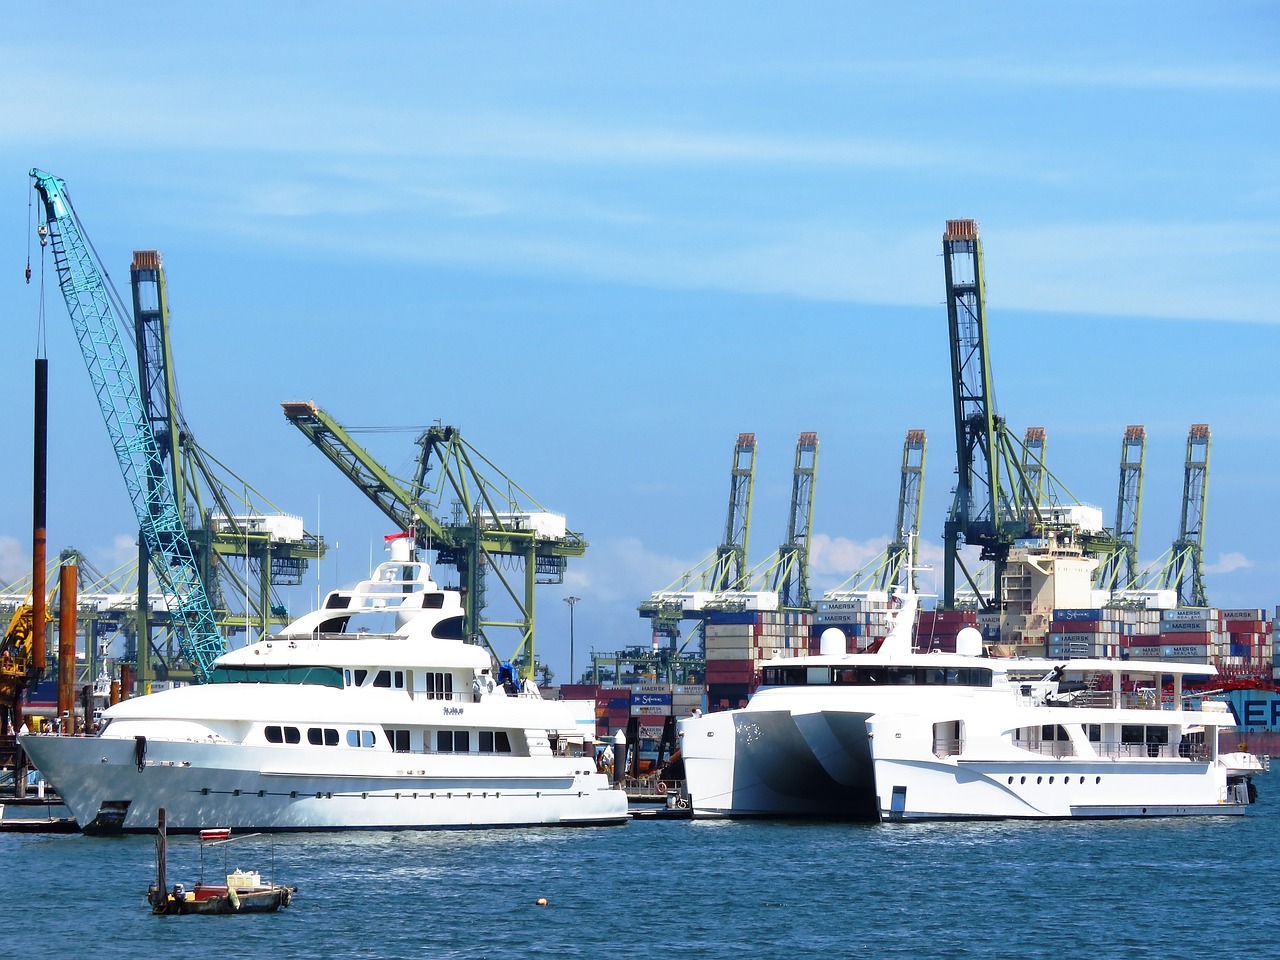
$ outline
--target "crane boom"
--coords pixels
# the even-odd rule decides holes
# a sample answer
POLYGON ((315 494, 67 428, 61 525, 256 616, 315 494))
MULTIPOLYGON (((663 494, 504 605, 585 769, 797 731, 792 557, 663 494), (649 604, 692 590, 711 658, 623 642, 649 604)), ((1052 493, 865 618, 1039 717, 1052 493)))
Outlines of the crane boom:
POLYGON ((139 387, 121 340, 120 323, 111 304, 107 282, 82 232, 62 180, 34 168, 30 172, 42 201, 60 286, 139 525, 170 613, 179 647, 199 681, 206 681, 213 662, 225 649, 165 467, 165 463, 141 399, 139 387))

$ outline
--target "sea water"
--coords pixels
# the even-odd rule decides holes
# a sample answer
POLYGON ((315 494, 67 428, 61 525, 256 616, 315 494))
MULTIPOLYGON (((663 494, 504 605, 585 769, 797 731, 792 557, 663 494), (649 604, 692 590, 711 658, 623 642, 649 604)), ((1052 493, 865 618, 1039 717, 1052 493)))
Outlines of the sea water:
MULTIPOLYGON (((1259 777, 1261 799, 1246 817, 1064 822, 992 822, 868 825, 763 822, 641 821, 610 828, 311 834, 245 840, 203 855, 207 880, 239 867, 300 888, 292 906, 273 915, 154 917, 143 898, 154 871, 154 838, 0 834, 0 889, 6 921, 0 957, 213 960, 324 958, 693 958, 900 957, 923 958, 1193 958, 1273 955, 1279 942, 1277 832, 1280 821, 1280 779, 1259 777)), ((199 843, 192 837, 170 836, 168 882, 194 883, 201 868, 199 843)))

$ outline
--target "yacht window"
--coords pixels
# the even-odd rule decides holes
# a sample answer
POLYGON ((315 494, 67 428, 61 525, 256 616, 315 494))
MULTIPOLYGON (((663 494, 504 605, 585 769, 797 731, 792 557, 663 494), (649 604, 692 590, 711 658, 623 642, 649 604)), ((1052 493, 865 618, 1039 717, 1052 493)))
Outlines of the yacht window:
POLYGON ((1087 727, 1087 736, 1089 741, 1097 743, 1101 741, 1101 725, 1097 724, 1089 724, 1087 727))
POLYGON ((307 733, 308 737, 308 742, 313 745, 337 746, 339 742, 339 735, 337 730, 333 728, 319 728, 313 727, 308 729, 307 733))
POLYGON ((448 753, 468 753, 470 749, 469 731, 461 730, 439 730, 436 738, 437 746, 437 752, 448 753))
POLYGON ((374 687, 391 688, 391 672, 388 670, 380 670, 375 676, 373 683, 374 687))
POLYGON ((347 731, 346 736, 347 745, 351 747, 358 747, 371 748, 374 744, 374 735, 372 730, 357 730, 353 729, 347 731))
POLYGON ((300 731, 295 727, 283 727, 276 725, 272 725, 265 728, 265 736, 267 741, 271 743, 279 743, 298 744, 300 741, 300 731))
POLYGON ((394 752, 411 752, 411 740, 410 731, 406 729, 389 729, 385 731, 394 752))
POLYGON ((478 735, 478 748, 480 753, 503 752, 511 752, 509 737, 506 731, 480 731, 478 735))
POLYGON ((425 686, 427 698, 449 700, 453 699, 453 675, 449 673, 436 673, 428 672, 425 676, 425 686))
POLYGON ((344 669, 343 674, 344 682, 344 686, 349 687, 352 685, 352 677, 350 669, 344 669))
POLYGON ((444 597, 444 593, 429 593, 424 596, 422 606, 426 609, 439 609, 443 607, 444 597))
POLYGON ((806 674, 806 683, 810 685, 821 685, 830 683, 830 668, 826 667, 808 667, 806 674))
POLYGON ((404 690, 405 686, 405 673, 401 670, 395 670, 392 675, 392 686, 396 689, 404 690))
POLYGON ((363 686, 368 675, 368 671, 364 669, 358 669, 354 671, 355 686, 363 686))
POLYGON ((250 666, 224 665, 215 667, 209 678, 209 683, 249 683, 310 684, 340 688, 344 685, 342 673, 335 667, 321 666, 268 666, 258 665, 250 666))
POLYGON ((432 627, 431 633, 432 637, 440 639, 455 639, 460 640, 465 639, 463 629, 463 616, 443 618, 432 627))

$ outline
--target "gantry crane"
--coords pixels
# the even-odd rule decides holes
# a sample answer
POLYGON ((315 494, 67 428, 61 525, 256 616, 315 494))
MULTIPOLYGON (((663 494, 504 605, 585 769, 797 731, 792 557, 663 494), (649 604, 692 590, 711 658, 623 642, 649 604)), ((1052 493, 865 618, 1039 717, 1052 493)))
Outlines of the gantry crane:
POLYGON ((1045 473, 1045 458, 1047 450, 1046 432, 1044 427, 1034 426, 1026 428, 1022 450, 1021 467, 1025 483, 1033 502, 1039 507, 1046 505, 1045 473))
POLYGON ((1095 585, 1098 589, 1112 592, 1135 589, 1138 583, 1138 550, 1146 440, 1145 428, 1141 425, 1128 425, 1123 436, 1114 531, 1117 543, 1117 549, 1107 556, 1095 575, 1095 585))
POLYGON ((1028 489, 1004 421, 996 412, 985 319, 985 292, 981 243, 975 219, 948 220, 943 241, 957 453, 957 482, 953 503, 944 526, 944 608, 953 608, 956 601, 956 571, 960 570, 977 593, 977 581, 967 570, 960 555, 960 543, 981 546, 981 559, 993 562, 995 588, 989 605, 997 610, 1001 607, 1000 585, 1013 541, 1023 536, 1041 519, 1036 501, 1028 489))
POLYGON ((355 441, 347 430, 312 401, 283 402, 284 415, 400 529, 414 537, 417 547, 436 552, 437 563, 457 568, 464 605, 463 636, 486 644, 496 657, 518 662, 522 678, 532 678, 536 667, 534 645, 535 588, 538 584, 561 583, 568 558, 584 556, 587 545, 583 537, 566 529, 563 517, 548 512, 463 439, 458 428, 433 425, 416 439, 421 448, 412 482, 407 484, 396 478, 355 441), (490 574, 499 580, 516 609, 514 620, 485 620, 486 583, 490 574), (499 654, 487 632, 489 628, 514 628, 520 632, 520 642, 512 655, 499 654), (509 581, 498 558, 513 558, 523 563, 523 584, 509 581), (440 519, 446 496, 451 497, 452 515, 449 520, 440 519), (432 469, 438 470, 434 487, 427 484, 432 469), (493 479, 481 473, 480 464, 495 472, 493 479))
POLYGON ((948 220, 943 239, 957 454, 957 482, 953 502, 944 529, 944 594, 941 607, 949 610, 957 605, 956 572, 960 570, 983 608, 1002 610, 1004 576, 1013 542, 1026 537, 1069 539, 1086 554, 1101 555, 1114 550, 1114 537, 1104 530, 1085 528, 1073 519, 1073 508, 1062 509, 1057 494, 1049 491, 1050 484, 1065 491, 1044 465, 1044 433, 1040 427, 1028 431, 1021 455, 1004 419, 996 412, 985 319, 985 286, 981 244, 976 220, 948 220), (991 597, 984 597, 978 578, 967 569, 960 554, 960 542, 981 547, 980 559, 992 563, 991 597))
MULTIPOLYGON (((164 461, 179 513, 185 520, 200 571, 220 625, 229 632, 256 627, 262 636, 287 617, 274 588, 297 585, 301 582, 310 560, 323 557, 326 549, 323 539, 306 531, 300 519, 284 513, 199 445, 181 410, 174 375, 167 282, 161 254, 154 250, 134 251, 131 274, 137 359, 144 411, 164 461)), ((146 563, 140 563, 139 597, 147 596, 146 563)), ((147 611, 140 608, 139 623, 146 624, 147 611)), ((143 626, 139 635, 150 636, 150 631, 143 626)))
POLYGON ((925 430, 912 429, 907 431, 903 447, 899 494, 895 527, 895 539, 888 544, 885 555, 886 561, 879 573, 878 589, 886 591, 893 585, 903 583, 902 572, 905 565, 909 569, 911 589, 917 590, 917 569, 910 559, 911 542, 918 541, 923 500, 923 483, 927 444, 925 430))
POLYGON ((1208 424, 1191 424, 1187 440, 1179 538, 1172 545, 1172 557, 1165 571, 1164 582, 1165 589, 1177 589, 1179 607, 1207 607, 1209 603, 1203 579, 1203 559, 1211 433, 1208 424))
POLYGON ((778 562, 774 575, 772 589, 778 593, 780 608, 786 610, 811 610, 811 605, 808 582, 810 552, 818 453, 818 438, 816 432, 802 432, 797 439, 787 540, 778 550, 778 562))
MULTIPOLYGON (((701 627, 711 610, 726 604, 723 595, 717 602, 717 595, 743 592, 749 589, 753 572, 746 567, 756 455, 756 438, 754 433, 739 433, 734 447, 729 501, 724 539, 710 555, 663 590, 658 591, 638 606, 640 617, 651 620, 656 644, 665 638, 667 649, 676 650, 683 620, 692 619, 701 627)), ((685 644, 694 638, 691 633, 685 644)))
POLYGON ((754 433, 740 433, 735 445, 728 510, 724 538, 716 553, 716 559, 706 588, 714 592, 746 590, 748 578, 747 563, 756 452, 756 439, 754 433))
POLYGON ((205 681, 214 659, 226 649, 179 510, 162 456, 123 344, 111 289, 83 233, 62 180, 34 168, 30 173, 43 205, 42 239, 51 243, 59 282, 99 405, 119 463, 154 573, 161 585, 180 650, 198 680, 205 681))

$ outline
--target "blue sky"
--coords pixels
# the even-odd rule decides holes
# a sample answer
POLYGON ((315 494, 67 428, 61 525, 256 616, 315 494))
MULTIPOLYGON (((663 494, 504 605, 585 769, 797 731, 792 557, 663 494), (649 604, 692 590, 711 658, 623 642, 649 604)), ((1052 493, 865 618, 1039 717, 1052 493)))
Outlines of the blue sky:
MULTIPOLYGON (((891 534, 904 431, 927 429, 924 534, 936 555, 955 468, 940 239, 946 218, 975 217, 982 226, 997 407, 1015 429, 1046 427, 1049 466, 1076 496, 1113 516, 1123 427, 1141 422, 1149 433, 1141 555, 1154 560, 1176 536, 1187 427, 1206 421, 1214 431, 1206 529, 1209 597, 1219 606, 1275 606, 1280 553, 1275 517, 1280 299, 1280 10, 1270 3, 855 4, 338 3, 165 5, 141 15, 126 5, 68 2, 55 25, 15 3, 0 8, 0 250, 10 266, 0 299, 9 339, 0 386, 10 419, 8 468, 0 476, 0 578, 13 579, 30 564, 30 374, 37 341, 40 285, 21 282, 29 243, 30 166, 63 176, 92 241, 123 289, 132 249, 156 247, 165 254, 182 406, 201 444, 337 546, 319 569, 324 587, 360 577, 387 523, 279 414, 282 399, 313 399, 348 426, 451 424, 592 544, 563 587, 541 591, 539 652, 563 680, 568 672, 566 595, 576 594, 576 658, 649 640, 634 606, 706 555, 723 532, 733 442, 741 430, 759 435, 751 561, 763 559, 785 536, 796 434, 815 429, 821 441, 815 516, 815 588, 838 584, 891 534)), ((49 548, 76 546, 105 569, 131 553, 134 523, 52 275, 45 301, 53 394, 49 548)), ((412 430, 360 436, 394 470, 406 471, 416 450, 412 430)))

